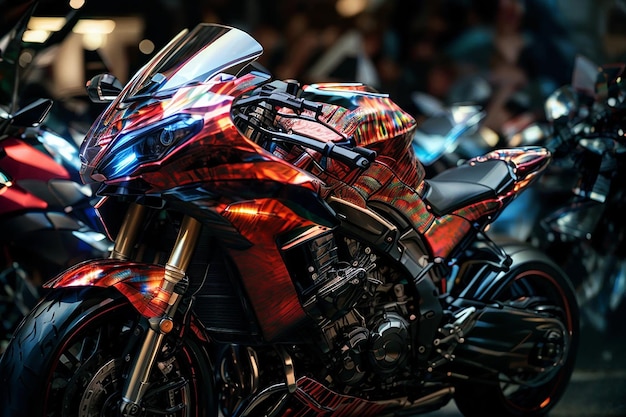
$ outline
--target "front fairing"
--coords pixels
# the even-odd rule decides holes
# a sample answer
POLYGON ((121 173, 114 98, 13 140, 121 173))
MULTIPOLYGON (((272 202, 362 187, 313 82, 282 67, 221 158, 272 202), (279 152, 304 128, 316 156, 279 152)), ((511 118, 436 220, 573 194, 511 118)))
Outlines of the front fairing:
POLYGON ((307 178, 240 134, 231 120, 230 113, 233 100, 253 88, 268 81, 269 75, 254 71, 241 71, 261 53, 261 46, 245 32, 223 26, 202 24, 190 32, 181 34, 140 71, 133 78, 92 127, 81 147, 82 174, 83 182, 102 182, 107 190, 104 194, 162 194, 187 184, 197 184, 206 180, 269 179, 290 182, 310 182, 311 178, 307 178), (274 166, 256 169, 253 165, 259 162, 266 162, 274 166))
MULTIPOLYGON (((200 25, 191 32, 183 31, 177 36, 136 73, 117 98, 109 106, 96 121, 88 133, 81 147, 82 177, 85 182, 101 181, 109 179, 98 173, 99 164, 105 153, 109 152, 117 137, 125 132, 130 132, 142 125, 149 125, 163 118, 169 102, 179 88, 205 82, 222 73, 234 75, 242 67, 261 54, 262 48, 257 42, 244 32, 217 25, 200 25), (233 45, 246 45, 236 49, 237 53, 219 56, 220 51, 228 52, 233 50, 224 47, 225 40, 220 38, 225 38, 227 43, 233 45)), ((219 83, 224 77, 217 77, 214 82, 219 83)))

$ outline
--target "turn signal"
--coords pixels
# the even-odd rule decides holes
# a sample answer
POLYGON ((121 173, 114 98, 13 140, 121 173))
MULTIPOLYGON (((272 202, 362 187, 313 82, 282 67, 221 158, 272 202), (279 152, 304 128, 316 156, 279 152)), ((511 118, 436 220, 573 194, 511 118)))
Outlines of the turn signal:
POLYGON ((174 325, 173 321, 172 320, 168 318, 163 318, 159 323, 159 330, 163 333, 168 333, 173 329, 174 325))

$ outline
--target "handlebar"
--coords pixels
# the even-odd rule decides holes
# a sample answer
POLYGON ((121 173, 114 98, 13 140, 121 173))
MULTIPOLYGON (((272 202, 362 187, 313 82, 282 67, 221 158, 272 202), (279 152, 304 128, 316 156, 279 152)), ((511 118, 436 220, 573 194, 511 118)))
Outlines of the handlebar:
MULTIPOLYGON (((323 157, 332 158, 357 168, 366 169, 376 157, 376 152, 369 149, 352 145, 348 139, 346 144, 319 140, 311 136, 295 133, 288 133, 271 130, 259 124, 252 124, 246 114, 238 114, 238 118, 270 140, 292 144, 308 148, 320 153, 323 157)), ((321 124, 334 131, 336 130, 319 119, 323 108, 322 104, 298 97, 291 83, 287 82, 277 81, 264 86, 253 96, 240 99, 236 102, 236 107, 259 106, 266 103, 276 108, 287 108, 292 110, 297 114, 307 111, 314 112, 314 117, 301 116, 301 118, 321 124)))
POLYGON ((292 133, 274 132, 262 127, 258 127, 261 131, 270 136, 273 140, 301 146, 311 149, 318 152, 324 156, 346 163, 354 167, 363 169, 367 168, 376 156, 375 152, 366 148, 356 147, 347 148, 343 145, 336 144, 332 142, 324 142, 311 137, 292 133))

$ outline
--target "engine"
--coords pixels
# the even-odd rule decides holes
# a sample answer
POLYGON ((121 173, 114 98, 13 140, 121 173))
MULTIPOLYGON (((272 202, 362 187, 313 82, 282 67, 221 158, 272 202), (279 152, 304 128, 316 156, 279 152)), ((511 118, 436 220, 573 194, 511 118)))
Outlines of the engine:
POLYGON ((332 323, 323 329, 328 352, 333 366, 331 370, 331 377, 335 378, 335 382, 343 386, 351 386, 366 382, 370 384, 376 381, 382 382, 392 374, 397 375, 398 369, 405 369, 411 347, 411 341, 408 321, 399 314, 392 312, 383 312, 366 323, 359 316, 357 310, 353 310, 343 318, 332 323))
POLYGON ((404 278, 385 264, 385 260, 374 253, 369 246, 353 239, 343 238, 338 241, 332 233, 308 243, 308 256, 299 262, 300 267, 307 265, 306 273, 299 276, 306 311, 318 324, 320 335, 320 348, 325 357, 324 362, 331 364, 323 378, 332 385, 347 390, 353 385, 378 387, 392 376, 397 379, 399 374, 406 371, 412 347, 412 326, 417 326, 417 318, 413 306, 413 298, 407 295, 404 278))

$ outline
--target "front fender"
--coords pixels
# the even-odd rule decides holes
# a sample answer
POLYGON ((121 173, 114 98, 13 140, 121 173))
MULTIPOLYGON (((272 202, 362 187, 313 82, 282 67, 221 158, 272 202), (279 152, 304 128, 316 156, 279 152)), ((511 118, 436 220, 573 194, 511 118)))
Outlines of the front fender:
POLYGON ((147 318, 159 317, 164 314, 171 294, 162 289, 165 273, 165 268, 159 265, 122 261, 114 259, 96 259, 80 263, 66 270, 45 284, 43 288, 84 287, 100 287, 104 288, 113 287, 126 297, 134 308, 143 316, 147 318))

